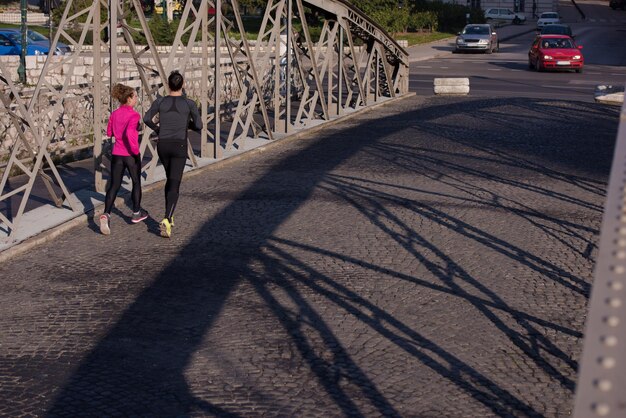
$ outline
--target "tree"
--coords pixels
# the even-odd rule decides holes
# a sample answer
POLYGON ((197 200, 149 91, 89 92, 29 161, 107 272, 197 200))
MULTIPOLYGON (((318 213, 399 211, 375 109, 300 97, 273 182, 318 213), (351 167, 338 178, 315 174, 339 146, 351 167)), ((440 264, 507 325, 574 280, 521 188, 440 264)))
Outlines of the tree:
POLYGON ((397 0, 348 0, 353 4, 364 12, 369 15, 376 12, 388 11, 393 9, 397 9, 400 5, 397 0))

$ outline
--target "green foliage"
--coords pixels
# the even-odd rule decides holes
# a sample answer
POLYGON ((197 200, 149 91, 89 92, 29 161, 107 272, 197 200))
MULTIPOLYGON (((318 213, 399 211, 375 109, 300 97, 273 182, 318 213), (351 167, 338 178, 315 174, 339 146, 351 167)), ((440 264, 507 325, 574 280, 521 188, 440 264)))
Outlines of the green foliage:
POLYGON ((486 20, 484 14, 484 10, 480 8, 471 8, 470 11, 470 23, 486 23, 486 20))
POLYGON ((410 15, 408 10, 395 7, 388 9, 381 9, 375 10, 369 13, 371 18, 381 26, 388 32, 391 33, 406 32, 409 23, 410 15))
MULTIPOLYGON (((428 2, 421 0, 417 1, 413 0, 410 4, 414 12, 431 12, 437 14, 437 30, 444 32, 457 32, 463 28, 467 23, 466 14, 468 13, 472 14, 466 6, 458 4, 444 3, 438 0, 436 1, 428 2)), ((475 19, 470 18, 473 23, 480 23, 484 22, 484 15, 481 22, 479 13, 474 11, 475 19)))
POLYGON ((240 0, 239 3, 240 6, 245 8, 248 12, 252 12, 256 9, 263 9, 267 6, 267 1, 265 0, 240 0))
POLYGON ((454 36, 450 33, 434 32, 408 32, 396 36, 396 39, 401 40, 406 40, 409 46, 426 43, 432 42, 454 36))
POLYGON ((356 6, 364 12, 370 16, 372 16, 373 13, 398 8, 398 0, 349 0, 349 2, 356 6))
POLYGON ((411 3, 405 3, 407 7, 399 7, 398 0, 350 0, 350 2, 365 12, 370 18, 381 26, 388 32, 392 34, 405 33, 409 31, 418 32, 437 31, 441 24, 441 20, 437 10, 431 10, 427 7, 433 3, 421 1, 420 4, 424 8, 416 8, 415 6, 418 2, 415 0, 411 3))
POLYGON ((155 15, 148 23, 149 28, 154 40, 157 45, 172 45, 175 37, 176 32, 176 28, 171 27, 174 25, 177 27, 179 20, 176 20, 171 23, 167 21, 167 19, 155 15))
MULTIPOLYGON (((71 16, 92 6, 93 2, 92 0, 73 0, 67 17, 71 16)), ((67 5, 67 0, 63 0, 57 8, 52 9, 52 19, 56 27, 59 24, 67 5)), ((86 22, 88 16, 87 12, 73 21, 74 25, 77 26, 86 22)), ((108 11, 106 7, 101 7, 101 23, 107 22, 108 18, 108 11)))
POLYGON ((433 32, 438 30, 439 23, 437 13, 430 11, 421 12, 411 13, 409 18, 408 25, 408 31, 415 32, 433 32))

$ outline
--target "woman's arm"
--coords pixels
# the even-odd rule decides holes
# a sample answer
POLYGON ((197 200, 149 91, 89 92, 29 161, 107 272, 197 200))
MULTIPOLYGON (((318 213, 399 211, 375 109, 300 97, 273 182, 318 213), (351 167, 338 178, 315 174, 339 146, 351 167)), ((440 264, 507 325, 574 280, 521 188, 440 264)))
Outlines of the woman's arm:
POLYGON ((109 120, 107 126, 107 137, 112 137, 113 135, 112 125, 113 115, 111 114, 109 118, 109 120))
POLYGON ((202 122, 201 117, 199 113, 199 111, 194 101, 189 99, 187 99, 190 108, 191 116, 191 123, 189 127, 193 130, 198 132, 201 131, 202 127, 202 122))

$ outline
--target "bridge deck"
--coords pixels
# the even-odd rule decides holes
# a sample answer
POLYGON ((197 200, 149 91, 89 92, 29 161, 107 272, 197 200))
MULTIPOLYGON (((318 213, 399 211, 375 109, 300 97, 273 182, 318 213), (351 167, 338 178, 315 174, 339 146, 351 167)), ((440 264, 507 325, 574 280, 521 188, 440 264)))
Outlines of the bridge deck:
POLYGON ((127 209, 114 213, 111 237, 100 236, 93 224, 78 226, 27 253, 0 264, 1 414, 67 416, 89 411, 94 415, 136 414, 140 415, 297 416, 458 416, 525 415, 566 416, 571 410, 584 321, 617 117, 601 105, 530 99, 421 98, 414 96, 357 116, 307 138, 289 142, 184 180, 173 238, 166 241, 155 233, 163 204, 162 189, 145 192, 144 205, 154 217, 146 224, 130 225, 127 209), (560 139, 550 135, 583 116, 597 135, 591 145, 582 131, 560 139), (504 113, 517 115, 520 126, 504 138, 490 128, 504 113), (556 114, 540 126, 527 125, 524 119, 556 114))

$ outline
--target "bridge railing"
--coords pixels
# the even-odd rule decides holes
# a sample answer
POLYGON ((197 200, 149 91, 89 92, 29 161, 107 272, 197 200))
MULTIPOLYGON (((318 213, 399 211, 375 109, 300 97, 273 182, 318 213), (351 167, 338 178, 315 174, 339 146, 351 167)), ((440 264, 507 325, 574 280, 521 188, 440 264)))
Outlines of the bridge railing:
POLYGON ((586 324, 582 357, 580 363, 574 413, 574 418, 601 417, 622 418, 626 416, 626 250, 626 107, 622 106, 620 121, 605 205, 594 278, 586 324))

